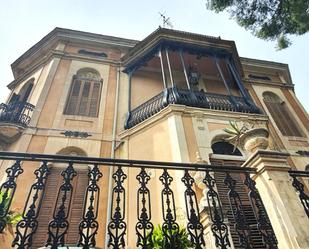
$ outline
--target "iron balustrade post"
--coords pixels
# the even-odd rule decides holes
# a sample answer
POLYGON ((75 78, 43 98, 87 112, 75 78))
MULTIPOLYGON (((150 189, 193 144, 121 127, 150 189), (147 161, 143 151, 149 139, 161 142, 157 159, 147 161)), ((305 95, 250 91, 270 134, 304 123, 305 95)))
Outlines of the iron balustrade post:
POLYGON ((299 198, 307 216, 309 219, 309 195, 305 193, 304 185, 301 181, 297 179, 297 176, 309 177, 309 172, 302 172, 302 174, 292 173, 290 171, 290 175, 292 178, 292 185, 298 193, 299 198))
POLYGON ((230 207, 235 223, 235 229, 238 235, 240 245, 246 249, 253 249, 251 242, 250 231, 250 229, 247 223, 244 211, 242 202, 238 193, 236 190, 236 180, 234 180, 231 176, 229 172, 226 172, 224 183, 228 186, 229 190, 228 192, 228 196, 230 207))
POLYGON ((213 234, 215 238, 215 244, 218 248, 225 249, 226 249, 231 246, 229 239, 229 236, 228 227, 224 222, 224 217, 220 200, 218 193, 215 191, 216 181, 214 177, 210 174, 209 170, 205 170, 205 178, 203 179, 203 183, 205 184, 208 189, 207 194, 207 201, 210 211, 210 217, 212 222, 211 229, 213 234))
POLYGON ((173 180, 173 179, 169 174, 167 170, 168 169, 164 169, 162 175, 158 179, 162 182, 163 188, 161 192, 162 211, 163 219, 164 221, 162 225, 162 229, 164 236, 164 244, 166 245, 170 245, 165 249, 171 249, 178 248, 177 242, 177 238, 179 235, 179 226, 176 222, 176 216, 175 201, 174 194, 170 186, 173 180))
POLYGON ((263 238, 263 241, 267 248, 268 249, 278 249, 277 245, 278 243, 270 222, 268 217, 266 211, 265 207, 263 203, 260 195, 256 187, 256 184, 254 180, 250 177, 250 173, 246 172, 245 177, 244 184, 248 187, 249 191, 248 195, 255 217, 257 221, 257 226, 263 238))
POLYGON ((200 221, 200 213, 199 211, 197 198, 195 193, 193 189, 194 180, 190 175, 188 170, 185 170, 184 176, 183 176, 181 180, 184 184, 186 187, 186 191, 185 189, 184 195, 186 207, 186 211, 188 222, 187 226, 187 230, 190 236, 190 240, 195 249, 202 249, 204 245, 205 247, 205 242, 203 236, 203 226, 200 221))
POLYGON ((89 168, 88 177, 90 182, 86 190, 86 194, 84 202, 83 213, 83 218, 79 225, 79 240, 76 246, 82 247, 85 249, 96 246, 96 241, 95 237, 98 231, 99 225, 97 221, 99 204, 100 194, 100 189, 97 183, 103 175, 100 171, 96 163, 90 170, 89 168))
POLYGON ((7 216, 12 203, 13 198, 17 187, 16 181, 19 175, 23 173, 23 169, 21 167, 21 162, 20 160, 16 160, 14 164, 10 167, 6 169, 7 178, 5 182, 1 185, 0 191, 1 195, 0 206, 0 232, 1 234, 6 226, 6 216, 7 216))
POLYGON ((150 177, 142 166, 140 173, 136 177, 140 185, 139 189, 137 191, 137 215, 138 221, 135 227, 137 236, 137 241, 136 246, 145 249, 149 248, 152 244, 150 239, 152 235, 154 227, 151 221, 151 204, 150 191, 147 186, 150 177))
POLYGON ((38 221, 37 219, 41 208, 42 200, 42 196, 44 196, 45 190, 45 186, 46 180, 50 172, 46 161, 43 161, 40 167, 34 171, 36 178, 36 182, 31 186, 24 208, 22 215, 22 220, 19 221, 16 226, 16 236, 11 246, 17 247, 19 249, 27 248, 32 246, 32 239, 38 227, 38 221))
POLYGON ((46 243, 46 247, 51 247, 51 249, 55 249, 60 246, 64 246, 65 242, 65 236, 68 230, 69 226, 68 218, 69 212, 71 206, 72 198, 73 187, 72 182, 73 178, 77 175, 72 162, 70 162, 67 168, 60 173, 63 178, 63 183, 60 187, 58 193, 54 209, 53 215, 53 219, 49 222, 48 229, 48 238, 46 243), (59 202, 59 207, 58 205, 59 202))
POLYGON ((115 172, 112 177, 113 177, 115 185, 113 189, 112 195, 112 199, 111 203, 112 211, 114 204, 115 199, 116 204, 113 215, 111 213, 111 220, 108 225, 108 229, 109 239, 108 246, 112 246, 115 249, 121 248, 126 246, 124 237, 126 233, 127 226, 124 220, 125 216, 125 198, 126 200, 125 188, 122 186, 127 176, 123 171, 121 166, 118 166, 115 172))

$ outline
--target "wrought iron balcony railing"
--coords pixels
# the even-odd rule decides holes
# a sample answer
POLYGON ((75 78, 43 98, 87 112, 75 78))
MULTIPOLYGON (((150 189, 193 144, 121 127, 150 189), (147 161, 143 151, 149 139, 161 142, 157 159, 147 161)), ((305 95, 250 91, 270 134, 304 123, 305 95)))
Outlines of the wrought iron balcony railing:
POLYGON ((165 243, 170 246, 165 248, 178 248, 176 243, 180 230, 179 220, 176 215, 177 195, 185 202, 186 224, 188 236, 193 248, 200 249, 205 247, 204 229, 205 225, 201 219, 201 213, 194 185, 195 181, 192 175, 195 171, 203 174, 203 182, 207 191, 208 215, 211 225, 211 230, 217 248, 226 249, 232 242, 242 248, 260 248, 277 248, 277 242, 261 198, 253 180, 250 176, 255 173, 254 169, 232 166, 220 166, 201 164, 190 164, 116 159, 53 155, 0 152, 0 159, 11 163, 6 170, 7 177, 1 186, 0 217, 0 233, 6 227, 6 217, 15 201, 14 196, 21 187, 23 192, 28 187, 28 193, 22 214, 22 219, 16 226, 15 238, 11 244, 17 248, 30 248, 35 241, 35 237, 42 224, 39 218, 42 211, 42 200, 49 190, 55 193, 55 199, 51 219, 43 229, 46 235, 46 240, 39 239, 40 246, 46 246, 53 249, 66 245, 69 234, 70 225, 69 220, 72 201, 72 194, 75 190, 73 182, 82 164, 88 171, 88 180, 84 192, 83 210, 76 230, 78 234, 75 245, 84 248, 103 247, 95 242, 99 230, 99 224, 103 225, 105 221, 98 219, 99 206, 107 202, 100 199, 100 188, 98 183, 102 177, 101 168, 113 166, 111 199, 109 203, 111 212, 107 227, 108 241, 108 248, 126 248, 126 234, 136 237, 134 248, 151 248, 152 238, 155 222, 152 218, 155 211, 162 214, 162 230, 165 243), (46 187, 51 173, 50 165, 61 163, 62 171, 58 178, 62 180, 57 190, 46 187), (29 176, 28 160, 32 166, 37 163, 33 184, 28 186, 21 181, 23 175, 26 171, 29 176), (132 195, 133 188, 131 188, 130 208, 128 209, 128 197, 127 180, 132 185, 134 180, 137 184, 136 193, 132 195), (129 230, 127 220, 130 213, 136 215, 135 231, 129 230), (150 185, 157 180, 161 184, 161 189, 153 189, 150 185), (173 186, 178 180, 184 186, 184 190, 178 187, 176 193, 173 186), (155 169, 157 177, 150 177, 149 169, 155 169), (176 171, 183 175, 180 179, 173 176, 176 171), (161 199, 161 203, 157 203, 158 197, 153 195, 156 190, 161 199), (136 202, 136 211, 132 209, 132 202, 136 202), (132 175, 132 168, 138 169, 136 174, 132 175), (248 211, 252 212, 252 216, 248 217, 248 211), (131 174, 127 173, 130 167, 131 174))
POLYGON ((19 125, 25 127, 30 123, 31 117, 34 107, 32 104, 25 102, 15 102, 7 104, 1 103, 0 106, 0 122, 19 125))
POLYGON ((126 130, 134 126, 152 116, 170 104, 177 104, 189 106, 194 107, 210 109, 227 111, 249 113, 261 113, 258 107, 253 104, 248 104, 244 98, 235 96, 230 96, 219 94, 203 92, 204 91, 192 91, 179 89, 175 88, 169 88, 150 99, 134 109, 130 112, 127 120, 125 126, 126 130))
POLYGON ((305 191, 305 187, 301 180, 299 178, 301 177, 305 179, 309 180, 309 171, 300 171, 290 170, 289 173, 293 180, 292 183, 292 185, 298 193, 299 194, 299 198, 301 202, 308 217, 309 219, 309 196, 305 191))

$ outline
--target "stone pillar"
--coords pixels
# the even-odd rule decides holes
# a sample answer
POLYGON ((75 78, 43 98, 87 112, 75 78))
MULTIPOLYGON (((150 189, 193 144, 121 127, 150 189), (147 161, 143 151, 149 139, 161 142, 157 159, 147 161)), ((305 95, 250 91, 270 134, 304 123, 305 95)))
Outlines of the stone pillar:
POLYGON ((305 249, 309 248, 309 220, 298 197, 298 195, 292 185, 291 178, 288 172, 290 168, 287 161, 289 154, 275 151, 258 150, 242 165, 245 167, 249 167, 254 168, 258 171, 255 177, 256 185, 264 204, 274 230, 278 241, 278 249, 305 249))

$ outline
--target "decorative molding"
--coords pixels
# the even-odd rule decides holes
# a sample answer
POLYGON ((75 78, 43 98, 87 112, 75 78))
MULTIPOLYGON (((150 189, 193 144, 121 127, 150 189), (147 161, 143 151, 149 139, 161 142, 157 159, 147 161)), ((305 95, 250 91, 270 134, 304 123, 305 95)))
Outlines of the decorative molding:
POLYGON ((80 54, 88 55, 97 57, 101 57, 106 58, 108 57, 106 53, 102 52, 98 52, 86 50, 85 49, 81 49, 77 52, 80 54))
POLYGON ((83 138, 88 138, 86 137, 93 136, 91 135, 87 132, 71 131, 67 131, 59 133, 62 134, 67 137, 83 138))
POLYGON ((303 156, 309 157, 309 151, 299 150, 295 152, 297 154, 303 156))

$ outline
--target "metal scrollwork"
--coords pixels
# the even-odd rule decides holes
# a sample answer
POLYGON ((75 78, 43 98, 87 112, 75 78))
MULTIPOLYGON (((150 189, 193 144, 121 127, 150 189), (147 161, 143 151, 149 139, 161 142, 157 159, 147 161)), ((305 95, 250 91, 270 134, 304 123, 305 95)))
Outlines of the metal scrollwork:
POLYGON ((216 246, 223 249, 227 249, 231 245, 229 239, 228 228, 226 224, 224 222, 224 217, 221 204, 218 193, 215 190, 216 183, 215 179, 211 175, 207 169, 203 182, 207 187, 208 188, 207 195, 207 202, 209 207, 210 213, 210 217, 213 224, 211 225, 211 229, 215 238, 215 242, 216 246))
POLYGON ((46 161, 43 161, 42 165, 34 171, 36 178, 36 182, 32 185, 27 198, 22 215, 22 220, 17 223, 16 228, 16 236, 14 240, 12 245, 20 249, 25 248, 31 247, 32 243, 32 236, 36 231, 38 227, 38 223, 37 219, 41 206, 42 202, 42 198, 41 198, 44 194, 45 190, 45 186, 46 180, 50 172, 46 161))
POLYGON ((152 235, 154 227, 152 223, 150 222, 151 220, 151 209, 150 192, 148 188, 147 189, 147 184, 150 179, 150 177, 146 172, 144 168, 143 169, 142 167, 140 172, 136 177, 140 185, 139 189, 137 191, 137 207, 138 221, 135 228, 136 230, 137 238, 138 236, 136 246, 141 246, 143 249, 148 247, 152 245, 149 239, 152 235))
POLYGON ((255 186, 256 185, 255 181, 251 178, 249 173, 247 171, 245 174, 246 177, 244 183, 249 189, 249 191, 248 196, 256 218, 258 223, 258 228, 260 232, 263 237, 263 240, 266 245, 268 249, 276 249, 278 243, 276 239, 275 235, 270 222, 267 216, 265 208, 259 193, 255 186))
POLYGON ((202 246, 205 246, 205 242, 203 236, 203 226, 200 221, 200 215, 196 195, 192 187, 194 183, 194 180, 190 175, 188 170, 185 170, 184 176, 182 177, 182 181, 186 187, 184 194, 186 207, 186 211, 188 220, 187 229, 190 235, 190 239, 193 246, 195 246, 195 249, 202 249, 202 246))
POLYGON ((161 192, 162 210, 163 217, 164 223, 163 221, 162 229, 164 236, 164 240, 168 240, 169 243, 164 243, 172 246, 168 249, 177 248, 177 238, 179 235, 179 226, 176 222, 176 214, 175 203, 174 194, 170 187, 171 183, 173 179, 169 174, 167 170, 168 169, 164 169, 163 174, 158 178, 162 182, 163 188, 161 192))
POLYGON ((100 195, 100 189, 97 183, 102 176, 103 176, 99 169, 98 165, 96 163, 93 168, 89 170, 88 177, 90 181, 89 185, 87 186, 85 199, 83 211, 83 219, 79 225, 79 240, 77 246, 80 246, 86 249, 86 248, 95 247, 96 245, 96 241, 95 237, 97 233, 99 226, 97 220, 100 195))
POLYGON ((241 246, 242 246, 246 249, 252 249, 251 242, 250 233, 250 229, 246 221, 245 214, 243 208, 242 202, 239 195, 236 190, 236 179, 235 181, 227 171, 225 177, 224 182, 228 187, 229 188, 228 197, 230 205, 230 208, 232 212, 235 223, 235 229, 239 237, 239 241, 241 246))
POLYGON ((114 208, 114 202, 117 202, 115 207, 114 212, 111 216, 111 220, 108 225, 108 229, 109 239, 108 246, 112 246, 114 248, 118 248, 125 247, 125 241, 124 236, 126 232, 127 225, 124 221, 125 215, 125 200, 126 198, 125 193, 125 189, 123 186, 124 180, 128 177, 123 171, 121 166, 118 166, 117 171, 113 174, 113 178, 115 183, 112 194, 112 198, 111 207, 114 208))
POLYGON ((56 249, 59 246, 64 246, 65 240, 65 236, 68 230, 69 224, 67 219, 71 204, 73 187, 71 183, 73 179, 77 174, 73 166, 73 163, 70 162, 68 166, 61 174, 63 178, 63 183, 60 187, 58 193, 56 202, 53 214, 53 220, 51 220, 48 226, 48 237, 46 245, 48 247, 49 245, 52 249, 56 249), (57 206, 59 202, 59 206, 57 206))
POLYGON ((0 233, 2 233, 6 225, 5 217, 6 217, 9 211, 16 189, 16 179, 17 179, 19 175, 23 173, 23 169, 22 169, 20 164, 20 160, 17 160, 12 166, 6 169, 7 177, 6 181, 1 185, 0 191, 1 195, 0 206, 0 233))
POLYGON ((304 184, 303 184, 297 179, 297 175, 291 174, 290 174, 293 180, 292 183, 292 185, 296 190, 299 194, 299 198, 301 202, 308 217, 309 219, 309 197, 305 192, 304 188, 304 184))

